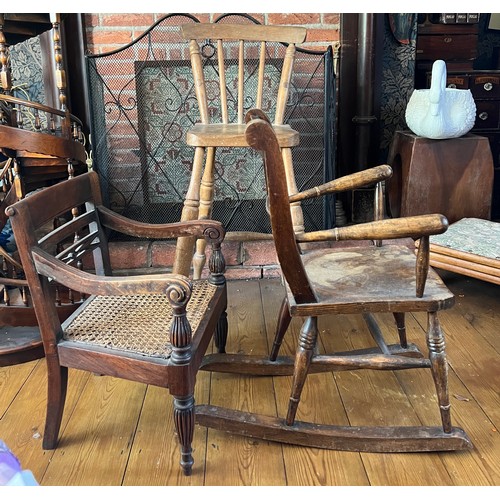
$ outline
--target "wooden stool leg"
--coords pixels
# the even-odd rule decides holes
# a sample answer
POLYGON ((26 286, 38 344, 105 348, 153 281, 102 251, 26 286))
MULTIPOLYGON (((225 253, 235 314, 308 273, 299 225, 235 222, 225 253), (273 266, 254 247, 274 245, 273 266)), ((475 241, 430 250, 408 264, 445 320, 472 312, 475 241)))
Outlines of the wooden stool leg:
POLYGON ((304 323, 300 332, 299 343, 295 359, 292 387, 286 420, 286 424, 289 426, 293 425, 303 387, 306 379, 318 336, 317 317, 308 317, 304 323))
POLYGON ((192 443, 194 432, 195 419, 194 402, 194 398, 192 394, 184 397, 174 397, 174 421, 176 430, 181 448, 181 459, 180 463, 185 475, 189 476, 191 473, 194 460, 192 456, 192 443))
POLYGON ((393 314, 397 327, 399 337, 400 341, 400 346, 403 348, 408 348, 407 339, 405 321, 405 313, 395 312, 393 314))
POLYGON ((445 351, 445 342, 444 335, 439 323, 437 312, 429 312, 428 317, 427 343, 429 350, 429 357, 431 364, 431 369, 437 393, 437 396, 441 414, 441 418, 444 432, 450 433, 452 429, 450 411, 450 406, 448 390, 448 368, 445 351))
POLYGON ((277 357, 285 334, 287 330, 291 320, 291 316, 289 310, 289 306, 287 297, 285 297, 282 302, 279 313, 275 336, 269 359, 272 361, 275 361, 277 357))
POLYGON ((68 368, 60 366, 58 362, 53 360, 54 354, 46 356, 47 363, 48 393, 45 428, 43 439, 42 448, 47 450, 56 448, 62 419, 66 396, 68 377, 68 368))
MULTIPOLYGON (((186 221, 193 220, 198 218, 200 194, 200 184, 203 165, 204 153, 204 148, 198 146, 195 150, 191 177, 181 216, 181 221, 186 221)), ((195 243, 195 239, 191 237, 179 237, 177 243, 175 257, 173 268, 173 273, 188 276, 189 274, 193 253, 195 243)))
MULTIPOLYGON (((282 148, 282 156, 284 165, 287 184, 289 194, 294 194, 298 192, 293 168, 292 153, 291 148, 282 148)), ((290 204, 291 213, 294 231, 297 235, 305 232, 303 214, 300 202, 295 202, 290 204)))
MULTIPOLYGON (((198 218, 201 219, 207 219, 211 217, 213 204, 214 188, 214 167, 215 147, 208 147, 206 156, 205 167, 201 181, 200 202, 198 218)), ((196 243, 196 251, 193 257, 193 279, 200 279, 202 271, 206 261, 205 249, 206 249, 206 239, 198 239, 196 243)))

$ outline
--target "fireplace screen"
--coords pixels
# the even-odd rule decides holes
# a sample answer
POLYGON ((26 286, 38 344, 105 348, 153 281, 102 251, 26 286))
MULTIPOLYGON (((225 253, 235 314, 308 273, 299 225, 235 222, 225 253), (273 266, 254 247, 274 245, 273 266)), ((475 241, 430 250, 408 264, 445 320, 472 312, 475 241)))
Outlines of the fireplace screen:
MULTIPOLYGON (((107 204, 114 210, 137 220, 156 223, 179 221, 189 181, 195 149, 185 144, 185 133, 199 118, 187 42, 181 38, 180 25, 198 20, 190 15, 173 14, 165 16, 134 42, 118 50, 104 54, 87 56, 92 122, 91 137, 95 168, 100 174, 107 204)), ((302 190, 334 178, 335 79, 332 68, 332 51, 311 51, 298 48, 286 114, 285 122, 300 133, 300 145, 293 148, 292 153, 297 186, 302 190)), ((250 148, 217 148, 215 162, 216 175, 213 218, 222 221, 227 230, 270 232, 270 224, 265 208, 265 186, 262 157, 250 148)), ((323 229, 334 225, 333 198, 323 200, 314 200, 303 205, 306 230, 323 229)), ((218 77, 213 61, 214 53, 207 39, 204 55, 205 69, 213 72, 213 78, 207 77, 207 92, 210 102, 209 108, 213 122, 220 121, 217 88, 218 77)), ((276 44, 268 49, 266 86, 271 94, 278 83, 285 46, 276 44)), ((255 95, 258 61, 250 58, 245 69, 245 88, 249 95, 255 95)), ((226 73, 229 107, 237 74, 237 60, 226 54, 226 73)), ((233 14, 220 17, 217 22, 256 22, 249 15, 233 14)), ((262 108, 272 116, 275 102, 264 97, 262 108)), ((253 107, 253 97, 245 101, 245 111, 253 107)), ((236 113, 236 100, 230 113, 236 113)))

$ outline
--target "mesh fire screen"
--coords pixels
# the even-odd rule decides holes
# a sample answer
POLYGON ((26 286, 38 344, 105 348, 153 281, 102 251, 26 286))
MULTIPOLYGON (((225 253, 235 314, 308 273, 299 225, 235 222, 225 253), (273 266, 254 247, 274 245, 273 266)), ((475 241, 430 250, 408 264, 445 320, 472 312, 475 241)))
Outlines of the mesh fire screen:
MULTIPOLYGON (((189 14, 172 14, 164 17, 134 42, 118 50, 104 54, 87 56, 92 123, 92 145, 95 168, 100 174, 106 202, 110 208, 131 218, 152 223, 180 221, 182 205, 188 186, 195 149, 185 144, 186 130, 200 119, 195 95, 187 41, 181 38, 180 25, 199 21, 189 14)), ((333 72, 332 51, 311 51, 298 48, 284 122, 300 133, 300 145, 293 148, 292 153, 297 186, 302 190, 332 179, 334 175, 334 118, 335 78, 333 72)), ((270 224, 265 208, 265 182, 261 155, 250 148, 217 148, 215 162, 216 176, 213 218, 221 221, 228 231, 247 231, 270 232, 270 224)), ((306 230, 323 229, 334 225, 333 199, 303 203, 306 230)), ((203 48, 204 68, 213 72, 213 78, 207 78, 207 91, 211 116, 214 122, 219 121, 218 78, 214 62, 217 58, 215 47, 207 40, 203 48)), ((266 88, 271 96, 279 82, 280 68, 286 46, 277 43, 268 47, 266 88)), ((234 104, 229 113, 236 113, 235 81, 237 76, 237 60, 230 48, 225 55, 229 107, 234 104)), ((253 48, 250 43, 246 48, 250 56, 245 72, 245 91, 255 97, 258 57, 251 59, 253 48)), ((220 16, 216 22, 251 23, 256 21, 246 14, 220 16)), ((273 116, 275 103, 264 95, 262 109, 273 116)), ((245 99, 245 112, 254 106, 253 96, 245 99)))

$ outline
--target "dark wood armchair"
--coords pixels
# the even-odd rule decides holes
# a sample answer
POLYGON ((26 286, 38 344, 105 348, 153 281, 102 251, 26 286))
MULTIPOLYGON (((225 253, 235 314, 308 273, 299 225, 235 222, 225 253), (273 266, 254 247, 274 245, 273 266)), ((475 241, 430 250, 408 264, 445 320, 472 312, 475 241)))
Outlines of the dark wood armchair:
MULTIPOLYGON (((470 441, 463 430, 451 425, 444 335, 438 319, 438 311, 453 306, 454 297, 429 265, 429 235, 445 232, 448 225, 446 218, 438 214, 382 220, 382 202, 377 205, 378 220, 373 222, 321 231, 298 234, 294 233, 290 210, 291 203, 313 197, 379 183, 391 175, 391 167, 384 165, 338 179, 301 193, 289 195, 280 148, 270 123, 262 111, 254 109, 247 114, 246 138, 249 144, 264 154, 271 225, 279 261, 286 286, 286 294, 278 318, 275 340, 268 361, 256 356, 216 355, 205 360, 205 369, 253 374, 283 375, 294 374, 286 419, 254 415, 230 409, 210 406, 201 407, 196 411, 200 423, 250 436, 303 445, 354 451, 394 452, 452 450, 470 447, 470 441), (304 384, 309 373, 324 371, 368 369, 379 370, 411 369, 426 368, 431 370, 436 389, 442 425, 435 427, 359 427, 320 425, 316 423, 296 422, 295 418, 304 384), (319 333, 317 323, 318 316, 334 314, 362 314, 378 347, 340 353, 318 354, 316 347, 319 333), (416 346, 407 344, 404 313, 425 311, 428 317, 427 342, 429 354, 426 358, 416 346), (295 359, 278 356, 281 342, 293 316, 303 318, 295 359), (393 313, 399 336, 399 344, 387 345, 376 321, 375 313, 393 313), (338 246, 301 252, 299 243, 333 241, 354 240, 351 246, 338 246), (411 247, 402 244, 382 244, 384 239, 420 238, 418 256, 411 247), (374 244, 356 244, 356 240, 373 240, 374 244)), ((320 334, 334 334, 333 326, 320 334)))
POLYGON ((65 400, 69 367, 168 388, 174 399, 175 424, 181 447, 181 464, 186 475, 190 474, 193 462, 191 446, 194 428, 194 389, 197 371, 214 333, 219 350, 223 352, 227 333, 226 305, 227 301, 223 258, 220 247, 225 233, 220 223, 209 220, 170 224, 148 224, 130 220, 105 208, 102 203, 98 174, 89 172, 36 193, 8 207, 5 212, 10 217, 41 333, 48 370, 48 393, 46 423, 43 438, 43 449, 56 448, 65 400), (137 237, 158 239, 184 236, 205 239, 212 248, 209 279, 192 282, 182 275, 160 274, 113 276, 106 235, 109 229, 137 237), (52 280, 79 292, 88 298, 62 325, 49 290, 49 284, 52 280), (69 213, 75 205, 81 209, 46 234, 39 233, 50 221, 69 213))

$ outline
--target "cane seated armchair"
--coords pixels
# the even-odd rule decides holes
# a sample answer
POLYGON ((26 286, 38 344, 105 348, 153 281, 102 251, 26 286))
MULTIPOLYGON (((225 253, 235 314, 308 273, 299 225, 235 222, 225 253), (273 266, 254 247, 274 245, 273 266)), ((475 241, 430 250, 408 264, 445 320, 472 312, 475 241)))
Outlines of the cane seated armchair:
POLYGON ((170 224, 147 224, 125 218, 103 206, 97 172, 89 172, 45 189, 10 206, 5 210, 11 221, 40 329, 48 371, 48 397, 43 449, 54 449, 57 445, 67 386, 68 368, 74 368, 168 388, 174 399, 174 420, 181 448, 181 465, 186 475, 191 473, 193 461, 191 446, 194 428, 194 389, 197 371, 214 334, 219 350, 223 352, 227 333, 226 292, 223 257, 220 248, 225 233, 220 223, 209 220, 170 224), (186 276, 166 273, 141 275, 113 275, 106 234, 109 229, 135 237, 158 239, 182 236, 204 237, 212 247, 209 278, 192 282, 186 276), (55 305, 47 290, 51 280, 77 291, 87 297, 81 306, 61 324, 55 305), (48 222, 72 212, 73 207, 84 207, 55 229, 39 233, 48 222))
MULTIPOLYGON (((470 447, 470 442, 464 431, 451 425, 444 337, 438 318, 438 311, 452 306, 455 298, 429 265, 429 235, 443 233, 449 224, 444 216, 437 214, 382 220, 380 202, 377 211, 379 219, 373 222, 301 234, 294 233, 289 207, 293 201, 379 183, 391 175, 391 167, 384 165, 346 176, 295 195, 288 194, 278 143, 268 120, 259 109, 248 112, 246 134, 249 144, 264 153, 270 217, 277 254, 286 286, 286 293, 278 318, 274 344, 268 359, 254 355, 221 355, 211 355, 204 360, 204 369, 265 375, 294 375, 286 419, 258 415, 207 405, 197 409, 197 419, 202 424, 254 437, 296 444, 351 451, 394 452, 452 450, 470 447), (307 374, 325 371, 366 369, 395 370, 424 367, 431 370, 436 390, 442 425, 434 427, 375 426, 357 427, 325 425, 294 420, 307 374), (316 348, 319 332, 317 324, 318 315, 359 314, 363 316, 377 347, 318 355, 316 348), (428 316, 427 344, 430 356, 424 357, 416 345, 407 343, 404 318, 407 312, 424 311, 428 316), (304 319, 295 356, 278 356, 281 343, 293 316, 304 319), (375 317, 375 313, 393 313, 399 336, 399 344, 387 345, 375 317), (374 240, 374 245, 365 241, 353 246, 333 245, 329 248, 300 250, 299 243, 323 241, 374 240), (384 244, 384 239, 419 238, 420 245, 417 257, 409 244, 384 244)), ((320 335, 334 334, 333 328, 329 328, 320 335)))
MULTIPOLYGON (((244 112, 251 107, 262 109, 269 113, 274 112, 273 129, 277 137, 286 171, 288 188, 291 193, 297 192, 292 163, 292 148, 299 144, 299 133, 284 122, 297 43, 301 43, 306 39, 307 29, 297 26, 272 26, 266 25, 218 23, 192 23, 181 26, 183 37, 188 41, 196 96, 201 120, 187 131, 186 144, 195 148, 192 173, 183 208, 181 220, 210 217, 213 209, 215 173, 215 157, 217 148, 248 148, 245 132, 244 112), (284 55, 276 47, 276 43, 286 47, 284 55), (275 66, 280 66, 278 73, 275 66)), ((174 267, 175 271, 185 275, 193 262, 193 278, 199 277, 204 261, 205 241, 198 240, 195 254, 193 241, 182 238, 178 243, 174 267)), ((300 203, 296 201, 291 207, 296 232, 302 232, 304 228, 303 216, 300 203)), ((270 235, 261 236, 247 234, 231 234, 232 239, 266 238, 270 235)))

